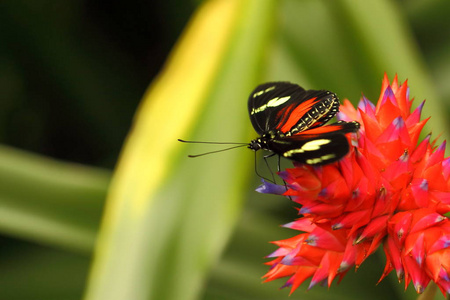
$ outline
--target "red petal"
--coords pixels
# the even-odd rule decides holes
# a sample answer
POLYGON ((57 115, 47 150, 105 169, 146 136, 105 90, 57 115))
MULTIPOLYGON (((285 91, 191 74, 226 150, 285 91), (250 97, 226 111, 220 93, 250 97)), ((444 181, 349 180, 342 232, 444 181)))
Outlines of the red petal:
POLYGON ((396 237, 395 241, 397 246, 403 244, 406 238, 410 228, 412 221, 412 217, 413 217, 412 213, 408 212, 403 212, 397 214, 390 219, 389 225, 393 230, 392 235, 393 233, 392 237, 396 237))
POLYGON ((444 141, 428 159, 427 162, 427 167, 432 166, 438 163, 441 163, 444 159, 446 145, 446 141, 444 141))
POLYGON ((353 105, 348 99, 345 99, 341 105, 340 106, 338 116, 338 120, 349 121, 357 120, 359 119, 358 112, 353 105))
POLYGON ((430 199, 428 191, 428 181, 425 179, 420 178, 416 178, 412 180, 411 185, 412 194, 416 203, 417 207, 427 207, 430 199))
POLYGON ((342 213, 343 207, 342 205, 337 204, 331 204, 321 203, 317 201, 303 206, 299 211, 300 214, 314 214, 320 216, 325 216, 328 218, 333 218, 338 216, 342 213))
POLYGON ((301 235, 297 235, 288 239, 281 240, 277 241, 271 242, 272 243, 278 246, 278 247, 290 249, 295 249, 299 243, 300 244, 303 243, 303 242, 307 237, 308 234, 299 234, 301 235))
MULTIPOLYGON (((430 254, 431 254, 437 251, 445 249, 449 252, 449 257, 450 255, 450 233, 447 233, 439 238, 430 248, 428 252, 430 254)), ((449 268, 450 270, 450 265, 449 268)))
POLYGON ((376 113, 378 121, 380 125, 383 129, 387 128, 393 121, 393 120, 398 117, 402 115, 397 105, 394 93, 391 87, 387 87, 385 91, 381 102, 377 104, 377 109, 376 113))
POLYGON ((423 101, 406 119, 405 122, 408 128, 420 122, 420 118, 423 107, 425 103, 425 101, 423 101))
POLYGON ((377 217, 371 220, 371 221, 365 228, 361 234, 356 242, 357 243, 361 242, 364 239, 372 237, 377 234, 385 231, 387 226, 387 220, 388 222, 390 216, 389 215, 385 215, 383 216, 377 217))
POLYGON ((423 269, 421 269, 414 259, 411 257, 407 255, 403 256, 405 266, 408 272, 407 273, 410 277, 413 282, 415 288, 418 293, 422 293, 427 286, 430 280, 429 276, 425 273, 423 269))
POLYGON ((283 226, 289 228, 296 230, 308 232, 311 232, 317 227, 316 224, 314 224, 312 220, 307 218, 302 218, 292 222, 285 225, 283 226))
POLYGON ((367 115, 364 111, 360 110, 361 120, 362 120, 365 132, 365 136, 369 139, 373 141, 377 141, 375 140, 380 136, 383 131, 383 129, 380 125, 375 118, 372 117, 367 115))
POLYGON ((389 143, 389 142, 401 140, 403 145, 411 146, 411 141, 408 130, 402 117, 396 117, 382 133, 377 139, 377 143, 389 143))
POLYGON ((347 228, 365 226, 370 219, 369 218, 371 214, 371 209, 366 209, 368 210, 363 210, 359 211, 351 212, 345 214, 341 217, 335 220, 337 222, 332 224, 333 229, 347 228), (361 224, 359 226, 355 225, 357 224, 361 224))
POLYGON ((404 273, 403 265, 402 263, 400 251, 392 237, 388 236, 387 240, 384 244, 384 248, 386 256, 390 258, 389 259, 395 270, 396 270, 397 276, 399 280, 403 279, 404 273))
POLYGON ((428 135, 416 148, 412 153, 410 158, 411 162, 415 163, 420 161, 424 158, 425 154, 429 147, 429 145, 430 135, 428 135))
POLYGON ((382 81, 382 85, 379 100, 378 98, 377 104, 380 103, 381 103, 383 96, 387 87, 390 86, 390 82, 386 73, 385 73, 382 81))
MULTIPOLYGON (((393 86, 393 90, 396 91, 395 94, 395 99, 396 97, 398 107, 400 111, 402 117, 406 119, 409 116, 410 112, 410 103, 408 100, 408 95, 407 97, 408 90, 407 79, 400 87, 397 91, 393 86)), ((394 86, 395 81, 396 83, 397 75, 394 79, 392 86, 393 85, 394 86)))
MULTIPOLYGON (((437 213, 429 213, 422 217, 421 216, 419 220, 412 221, 415 223, 411 229, 410 233, 412 233, 423 230, 440 222, 441 222, 446 219, 445 217, 437 213)), ((415 215, 414 218, 416 217, 415 215)))
POLYGON ((420 267, 421 267, 423 262, 424 262, 425 254, 424 237, 424 233, 422 232, 416 239, 413 247, 411 251, 411 254, 412 256, 420 267))
POLYGON ((316 268, 308 267, 299 267, 295 274, 294 274, 288 282, 288 283, 292 285, 290 293, 291 295, 303 282, 314 274, 316 270, 316 268))
POLYGON ((319 282, 321 282, 326 278, 328 278, 328 285, 330 286, 333 280, 337 273, 340 263, 342 259, 342 255, 343 254, 331 251, 328 251, 324 256, 319 266, 314 274, 308 289, 312 288, 315 285, 319 282))
POLYGON ((268 282, 276 279, 292 275, 298 267, 288 266, 280 264, 277 264, 266 273, 263 277, 263 278, 267 278, 263 281, 268 282))

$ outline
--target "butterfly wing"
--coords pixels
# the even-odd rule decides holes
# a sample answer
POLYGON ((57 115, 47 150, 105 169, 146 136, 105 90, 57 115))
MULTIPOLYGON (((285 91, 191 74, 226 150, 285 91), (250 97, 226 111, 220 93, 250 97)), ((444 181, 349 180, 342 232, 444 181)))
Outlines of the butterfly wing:
POLYGON ((336 95, 328 91, 306 90, 299 86, 288 82, 270 82, 258 86, 250 95, 248 102, 248 107, 251 123, 258 134, 262 135, 270 131, 278 131, 288 136, 292 135, 310 128, 321 126, 333 117, 339 109, 339 102, 336 95))
POLYGON ((270 141, 269 146, 270 149, 281 156, 302 163, 312 165, 325 165, 339 160, 345 156, 349 151, 349 142, 345 134, 351 132, 356 132, 359 128, 359 123, 355 122, 338 122, 336 123, 312 129, 293 136, 274 139, 270 141))

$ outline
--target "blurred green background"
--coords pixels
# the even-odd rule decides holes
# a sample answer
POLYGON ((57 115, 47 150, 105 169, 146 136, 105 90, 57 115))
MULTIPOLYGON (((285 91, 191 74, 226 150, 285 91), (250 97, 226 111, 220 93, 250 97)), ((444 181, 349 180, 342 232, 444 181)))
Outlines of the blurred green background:
MULTIPOLYGON (((201 1, 171 0, 126 1, 78 0, 2 0, 0 4, 0 181, 0 299, 81 299, 86 292, 92 255, 110 179, 139 104, 149 84, 164 67, 164 62, 201 1)), ((419 101, 427 99, 424 116, 433 115, 427 130, 446 135, 450 97, 450 7, 447 0, 320 1, 320 0, 241 1, 250 3, 245 7, 248 19, 241 18, 235 38, 231 38, 222 65, 229 67, 228 73, 219 71, 212 86, 220 96, 210 92, 211 98, 222 104, 229 97, 241 103, 241 111, 225 111, 205 102, 197 122, 183 138, 223 141, 245 141, 254 135, 246 118, 246 96, 256 84, 269 80, 291 80, 307 88, 328 89, 356 104, 362 92, 372 101, 376 101, 384 71, 391 77, 398 72, 400 82, 408 78, 412 94, 419 101), (252 65, 236 63, 243 57, 256 57, 252 65), (212 118, 221 121, 218 129, 208 125, 212 118), (257 43, 245 44, 246 37, 254 37, 257 43), (235 112, 240 119, 232 120, 235 112)), ((295 211, 287 200, 254 193, 259 181, 253 170, 253 154, 240 150, 233 154, 224 154, 190 161, 182 173, 175 164, 170 165, 170 180, 183 180, 183 175, 198 178, 209 192, 213 189, 202 169, 215 167, 216 183, 223 185, 238 172, 239 182, 233 183, 242 198, 233 205, 234 212, 221 238, 202 272, 201 283, 184 299, 287 299, 288 290, 278 290, 284 281, 260 285, 265 269, 263 256, 276 249, 266 241, 291 237, 294 233, 276 226, 295 219, 295 211), (240 169, 222 169, 218 161, 239 161, 236 156, 246 157, 240 169)), ((339 286, 334 284, 330 291, 317 287, 305 294, 304 287, 289 297, 295 299, 349 299, 353 297, 412 299, 416 297, 410 287, 406 294, 392 276, 375 287, 385 260, 380 252, 379 257, 371 257, 356 275, 350 272, 339 286)), ((206 147, 180 147, 173 160, 181 164, 187 153, 209 151, 206 147)), ((171 289, 172 284, 161 274, 161 289, 171 289)), ((134 299, 159 298, 145 293, 134 299)), ((208 193, 209 201, 217 201, 215 193, 208 193)), ((174 106, 179 99, 165 99, 174 106)), ((172 124, 161 124, 160 132, 172 124)), ((168 178, 161 191, 171 184, 168 178)), ((85 296, 100 300, 102 296, 85 296)), ((191 190, 198 197, 206 196, 191 190)), ((183 184, 173 186, 182 190, 183 184)))

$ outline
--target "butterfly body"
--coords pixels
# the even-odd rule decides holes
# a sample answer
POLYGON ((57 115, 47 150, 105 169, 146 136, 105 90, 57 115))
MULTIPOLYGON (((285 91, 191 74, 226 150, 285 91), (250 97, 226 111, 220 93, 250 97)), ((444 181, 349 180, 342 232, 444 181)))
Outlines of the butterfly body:
POLYGON ((339 111, 339 101, 335 93, 323 90, 306 90, 299 86, 288 82, 270 82, 258 86, 250 95, 248 102, 248 108, 250 119, 255 130, 260 136, 249 143, 248 148, 255 151, 262 149, 267 150, 289 159, 311 165, 324 165, 339 160, 349 152, 348 138, 344 135, 350 132, 356 132, 359 128, 359 122, 338 122, 328 125, 324 125, 339 111))

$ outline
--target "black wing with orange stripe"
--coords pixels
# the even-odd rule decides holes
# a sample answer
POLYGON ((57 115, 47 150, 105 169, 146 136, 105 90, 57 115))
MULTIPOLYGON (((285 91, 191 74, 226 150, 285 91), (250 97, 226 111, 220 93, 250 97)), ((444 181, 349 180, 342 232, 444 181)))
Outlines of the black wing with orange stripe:
POLYGON ((270 150, 286 158, 306 164, 318 166, 328 164, 339 160, 345 156, 349 151, 349 141, 345 134, 352 132, 356 132, 360 126, 358 122, 338 122, 333 124, 323 126, 308 130, 293 136, 271 139, 267 141, 267 145, 270 150))
POLYGON ((337 97, 334 93, 323 90, 306 90, 298 85, 287 82, 270 82, 258 86, 250 95, 248 102, 248 108, 251 122, 257 133, 262 135, 271 131, 275 131, 280 132, 287 136, 291 136, 308 129, 318 127, 324 124, 331 119, 335 115, 339 108, 339 102, 337 97))

